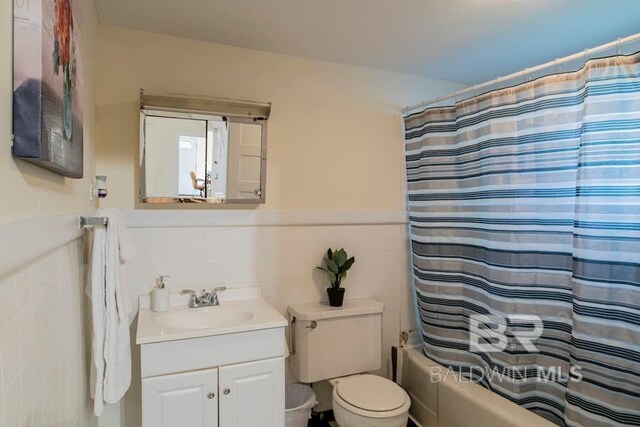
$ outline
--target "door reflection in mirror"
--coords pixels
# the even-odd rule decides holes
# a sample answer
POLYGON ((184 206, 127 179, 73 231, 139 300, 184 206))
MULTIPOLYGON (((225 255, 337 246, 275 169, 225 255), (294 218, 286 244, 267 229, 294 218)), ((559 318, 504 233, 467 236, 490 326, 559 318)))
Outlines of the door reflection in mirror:
POLYGON ((227 198, 227 163, 228 141, 228 122, 208 121, 208 140, 210 143, 210 149, 207 154, 209 168, 207 172, 207 176, 210 184, 208 187, 209 192, 206 197, 222 198, 223 199, 227 198))
POLYGON ((229 183, 228 190, 231 198, 238 198, 238 199, 255 197, 256 191, 260 189, 261 149, 262 125, 242 123, 231 123, 230 126, 229 154, 228 158, 229 162, 229 183))

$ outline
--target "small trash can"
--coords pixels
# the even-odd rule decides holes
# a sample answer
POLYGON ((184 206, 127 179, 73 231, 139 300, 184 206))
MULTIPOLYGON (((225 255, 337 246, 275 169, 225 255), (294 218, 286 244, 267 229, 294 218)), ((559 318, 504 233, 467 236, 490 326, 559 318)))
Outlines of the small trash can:
POLYGON ((310 416, 311 410, 317 403, 315 394, 309 385, 293 383, 295 384, 287 384, 285 391, 285 427, 307 427, 310 416))

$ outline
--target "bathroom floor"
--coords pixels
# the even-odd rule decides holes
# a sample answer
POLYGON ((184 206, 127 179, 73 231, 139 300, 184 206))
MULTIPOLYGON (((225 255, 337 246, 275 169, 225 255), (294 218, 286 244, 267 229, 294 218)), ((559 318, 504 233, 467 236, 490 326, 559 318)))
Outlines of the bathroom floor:
MULTIPOLYGON (((337 427, 337 425, 334 420, 330 422, 323 422, 320 424, 312 424, 310 421, 309 426, 309 427, 313 426, 314 427, 321 427, 319 426, 328 427, 337 427)), ((417 425, 410 420, 409 421, 406 427, 417 427, 417 425)))
MULTIPOLYGON (((318 418, 314 417, 309 420, 308 427, 337 427, 337 424, 333 420, 333 416, 332 411, 328 411, 324 414, 324 418, 327 418, 327 420, 321 420, 318 418)), ((409 420, 407 426, 408 427, 418 427, 413 421, 409 420)))
MULTIPOLYGON (((325 426, 337 427, 337 425, 333 420, 332 422, 326 423, 325 426)), ((410 420, 409 421, 406 427, 417 427, 417 425, 410 420)), ((311 425, 310 423, 309 425, 311 425)))
MULTIPOLYGON (((307 425, 310 427, 337 427, 337 425, 335 421, 327 422, 313 423, 310 421, 311 422, 307 425)), ((417 427, 417 425, 410 420, 409 421, 406 427, 417 427)))

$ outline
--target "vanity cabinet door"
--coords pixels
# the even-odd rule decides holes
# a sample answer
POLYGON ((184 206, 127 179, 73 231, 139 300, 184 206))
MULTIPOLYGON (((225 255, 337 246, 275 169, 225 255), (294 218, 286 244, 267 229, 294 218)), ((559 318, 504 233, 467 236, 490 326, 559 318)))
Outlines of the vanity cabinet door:
POLYGON ((218 374, 217 369, 211 369, 142 379, 142 409, 143 427, 218 427, 218 374))
POLYGON ((284 357, 220 367, 219 371, 220 413, 220 427, 283 427, 285 416, 285 394, 284 357))

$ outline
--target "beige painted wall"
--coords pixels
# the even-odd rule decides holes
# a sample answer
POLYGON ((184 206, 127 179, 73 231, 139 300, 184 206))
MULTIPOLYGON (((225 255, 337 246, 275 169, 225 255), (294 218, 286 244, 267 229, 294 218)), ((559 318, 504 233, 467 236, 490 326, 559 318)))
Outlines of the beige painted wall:
POLYGON ((269 121, 267 187, 267 203, 257 208, 274 210, 405 210, 403 147, 400 116, 401 106, 450 92, 459 87, 455 84, 412 76, 184 39, 105 26, 101 26, 99 33, 100 55, 98 71, 98 143, 96 147, 97 172, 109 176, 109 198, 102 204, 124 208, 134 208, 137 189, 135 176, 139 128, 138 110, 138 89, 156 90, 273 102, 272 115, 269 121))
MULTIPOLYGON (((32 261, 9 273, 0 271, 0 362, 5 384, 0 385, 0 424, 8 426, 29 425, 80 425, 89 427, 97 425, 89 395, 88 360, 90 340, 86 332, 89 325, 84 278, 86 251, 83 240, 75 240, 64 245, 59 230, 55 233, 39 233, 35 236, 24 233, 23 242, 16 242, 13 233, 0 232, 0 252, 27 252, 32 261), (37 249, 28 250, 24 241, 30 242, 35 238, 39 241, 37 247, 59 247, 53 251, 36 255, 37 249)), ((11 157, 12 109, 12 0, 1 0, 0 5, 0 223, 9 223, 4 229, 19 227, 13 220, 87 211, 94 207, 89 200, 90 177, 94 174, 92 148, 95 132, 95 79, 98 20, 93 0, 72 0, 77 14, 76 24, 82 33, 80 44, 82 53, 81 70, 84 83, 82 97, 84 109, 84 180, 72 180, 11 157)), ((36 219, 29 221, 29 231, 42 229, 36 219)))
POLYGON ((96 44, 98 23, 94 2, 90 0, 77 0, 79 15, 79 28, 82 33, 81 44, 82 57, 84 121, 84 179, 80 180, 69 179, 22 161, 13 159, 11 155, 12 111, 12 8, 13 0, 0 1, 0 201, 0 221, 31 217, 90 210, 93 206, 89 199, 89 187, 94 168, 93 153, 93 144, 95 133, 95 84, 97 48, 96 44))

